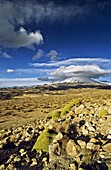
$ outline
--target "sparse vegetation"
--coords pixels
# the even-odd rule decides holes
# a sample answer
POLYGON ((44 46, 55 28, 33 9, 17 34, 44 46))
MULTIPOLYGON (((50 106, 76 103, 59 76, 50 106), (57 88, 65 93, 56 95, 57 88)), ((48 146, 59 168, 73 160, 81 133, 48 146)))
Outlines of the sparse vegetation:
POLYGON ((32 150, 34 150, 34 149, 38 152, 43 151, 44 152, 48 152, 49 150, 49 148, 48 148, 52 141, 55 135, 55 133, 50 133, 46 131, 43 131, 37 139, 36 143, 34 145, 32 150))
POLYGON ((60 116, 61 111, 59 110, 60 111, 57 110, 53 112, 52 115, 52 119, 56 121, 56 119, 57 121, 60 116))
POLYGON ((111 122, 111 90, 89 89, 72 89, 62 90, 60 96, 59 91, 54 91, 54 94, 52 95, 53 91, 43 90, 39 91, 39 93, 35 93, 37 89, 27 89, 28 92, 25 92, 25 96, 22 88, 22 96, 11 97, 10 99, 4 100, 0 100, 0 129, 1 127, 0 136, 1 141, 0 145, 1 153, 0 159, 1 161, 0 168, 3 169, 28 169, 59 169, 77 169, 81 168, 86 169, 94 169, 94 168, 107 170, 107 166, 110 170, 111 148, 111 136, 109 133, 111 130, 110 122, 111 122), (10 149, 10 152, 6 152, 6 149, 10 149))
POLYGON ((109 113, 108 112, 107 110, 103 110, 99 113, 98 117, 100 118, 105 116, 109 113))
POLYGON ((74 100, 72 101, 63 108, 60 115, 61 117, 68 113, 70 111, 71 107, 75 106, 73 105, 77 105, 81 102, 78 100, 74 100))

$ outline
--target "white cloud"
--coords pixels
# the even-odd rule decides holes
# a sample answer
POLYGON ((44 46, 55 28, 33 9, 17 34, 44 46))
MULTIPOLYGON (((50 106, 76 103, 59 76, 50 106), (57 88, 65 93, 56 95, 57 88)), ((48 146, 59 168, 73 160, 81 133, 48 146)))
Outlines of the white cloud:
POLYGON ((58 52, 55 50, 50 50, 49 54, 48 52, 46 56, 50 57, 51 62, 52 61, 56 61, 58 57, 58 52))
POLYGON ((3 58, 11 59, 12 57, 12 56, 8 54, 5 52, 2 54, 3 58))
POLYGON ((13 73, 15 71, 12 69, 7 69, 7 73, 13 73))
POLYGON ((0 28, 0 45, 4 47, 8 47, 10 48, 15 47, 13 48, 26 47, 32 47, 34 43, 35 44, 38 45, 43 42, 43 37, 40 32, 41 31, 36 31, 35 33, 30 31, 31 32, 27 32, 22 26, 19 31, 16 31, 16 28, 19 24, 22 25, 25 23, 25 15, 26 17, 24 6, 22 10, 21 9, 21 5, 15 4, 11 2, 7 1, 4 2, 0 2, 0 25, 3 25, 0 28))
POLYGON ((5 52, 0 51, 0 57, 6 58, 7 59, 11 59, 12 57, 12 56, 5 52))
MULTIPOLYGON (((89 0, 85 3, 82 4, 78 1, 73 2, 75 3, 70 3, 66 4, 56 3, 52 0, 48 2, 38 2, 35 0, 31 1, 27 0, 21 1, 16 1, 1 0, 0 3, 0 41, 0 45, 7 47, 15 47, 15 48, 31 46, 33 43, 40 44, 43 40, 43 38, 40 32, 36 30, 34 34, 30 29, 30 33, 25 30, 26 29, 21 29, 20 31, 16 31, 16 29, 20 26, 24 27, 25 23, 27 23, 29 29, 31 21, 34 20, 37 24, 39 23, 48 22, 52 23, 56 21, 61 21, 66 23, 71 21, 75 21, 79 18, 84 17, 91 14, 95 6, 99 9, 103 9, 105 8, 110 9, 110 3, 106 2, 101 2, 89 1, 89 0)), ((54 58, 53 56, 52 59, 54 58)))
POLYGON ((32 47, 34 43, 35 44, 38 45, 43 42, 43 38, 40 32, 38 31, 34 32, 36 33, 30 32, 29 34, 22 26, 18 32, 14 32, 13 30, 8 34, 2 36, 2 39, 0 43, 1 43, 0 45, 8 47, 18 48, 23 47, 32 47))
POLYGON ((36 78, 14 78, 16 79, 12 78, 14 79, 10 78, 12 79, 6 78, 8 79, 2 78, 0 78, 0 87, 9 87, 20 86, 18 87, 23 86, 28 86, 39 85, 44 84, 47 82, 43 82, 39 80, 36 78))
MULTIPOLYGON (((23 11, 23 9, 25 14, 25 18, 28 22, 29 20, 30 22, 31 18, 34 18, 37 23, 40 23, 44 21, 48 21, 52 22, 57 21, 61 21, 65 22, 68 21, 74 17, 75 17, 76 20, 77 16, 82 16, 82 14, 86 14, 89 10, 86 5, 80 6, 76 4, 70 5, 62 5, 58 4, 58 5, 56 4, 52 1, 42 3, 37 3, 37 1, 34 2, 36 3, 34 3, 30 1, 26 1, 28 2, 24 2, 24 7, 21 6, 20 10, 23 11)), ((20 5, 19 2, 18 5, 20 5)))
POLYGON ((34 61, 42 57, 43 57, 44 53, 44 51, 40 49, 39 49, 37 53, 33 56, 32 60, 34 61))
POLYGON ((108 66, 105 68, 110 68, 111 66, 111 59, 97 58, 75 58, 71 59, 59 61, 46 63, 29 63, 29 66, 38 67, 58 67, 63 66, 78 65, 99 65, 100 67, 103 66, 101 67, 108 66))
POLYGON ((33 56, 32 60, 35 61, 40 58, 42 57, 46 57, 46 56, 50 58, 50 61, 57 61, 58 56, 58 52, 55 50, 50 50, 46 55, 45 52, 43 50, 39 49, 38 48, 38 52, 33 56))
POLYGON ((54 71, 54 69, 39 69, 41 68, 37 69, 32 69, 34 68, 30 69, 15 69, 14 71, 15 73, 24 74, 38 74, 36 75, 41 74, 43 74, 41 73, 47 74, 52 71, 54 71))
POLYGON ((67 67, 63 66, 62 66, 54 71, 53 73, 52 71, 51 75, 55 77, 55 79, 58 79, 63 81, 64 80, 68 78, 85 79, 85 80, 87 79, 91 80, 93 78, 98 78, 102 76, 106 76, 110 74, 111 74, 111 70, 105 70, 100 68, 99 66, 95 65, 88 65, 82 66, 78 65, 78 66, 71 65, 67 67))

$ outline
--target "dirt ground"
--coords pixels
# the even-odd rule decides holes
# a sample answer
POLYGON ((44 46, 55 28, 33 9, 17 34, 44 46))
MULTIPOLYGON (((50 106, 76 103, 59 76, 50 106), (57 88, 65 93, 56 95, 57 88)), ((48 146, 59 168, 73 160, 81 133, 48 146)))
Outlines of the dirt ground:
POLYGON ((34 93, 23 94, 18 96, 12 97, 11 99, 3 100, 1 98, 0 103, 0 129, 5 128, 16 127, 28 124, 31 122, 37 121, 39 119, 43 119, 46 115, 54 110, 62 108, 65 104, 70 102, 73 99, 78 99, 86 102, 87 103, 90 101, 95 104, 97 103, 101 104, 107 104, 107 98, 110 105, 111 101, 111 90, 94 89, 90 88, 82 88, 80 89, 71 89, 63 90, 51 91, 47 93, 46 92, 42 92, 38 94, 34 93))

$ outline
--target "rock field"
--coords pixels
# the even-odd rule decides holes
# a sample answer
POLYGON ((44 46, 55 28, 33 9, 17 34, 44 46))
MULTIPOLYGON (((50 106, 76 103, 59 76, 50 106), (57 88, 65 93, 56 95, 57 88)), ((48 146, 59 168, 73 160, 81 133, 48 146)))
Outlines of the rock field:
MULTIPOLYGON (((60 104, 57 108, 48 109, 51 111, 45 114, 44 118, 35 120, 35 118, 29 123, 23 122, 23 125, 19 124, 14 126, 8 124, 6 126, 2 124, 0 131, 0 170, 43 170, 106 170, 111 170, 111 90, 89 89, 82 89, 80 90, 68 90, 67 92, 61 91, 66 95, 65 97, 69 94, 68 100, 62 100, 66 102, 60 104)), ((3 100, 1 103, 8 102, 3 100)), ((3 117, 3 109, 2 110, 1 114, 3 117)))

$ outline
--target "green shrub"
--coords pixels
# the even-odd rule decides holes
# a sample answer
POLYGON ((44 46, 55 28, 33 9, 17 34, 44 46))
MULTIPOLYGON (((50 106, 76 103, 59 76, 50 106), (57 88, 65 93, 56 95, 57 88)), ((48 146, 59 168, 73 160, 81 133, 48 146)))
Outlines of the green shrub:
POLYGON ((50 133, 46 131, 43 131, 39 136, 37 139, 36 143, 34 145, 32 150, 36 150, 38 152, 43 151, 44 152, 48 152, 48 148, 52 141, 55 135, 54 133, 50 133))
POLYGON ((108 111, 106 110, 102 110, 98 115, 99 118, 103 117, 108 114, 108 111))
POLYGON ((52 119, 56 121, 56 119, 57 121, 60 116, 61 111, 54 111, 52 114, 52 119))
POLYGON ((74 107, 74 105, 79 105, 80 103, 81 102, 77 99, 74 99, 72 102, 74 107))
POLYGON ((63 116, 67 114, 68 112, 66 110, 62 109, 60 116, 62 117, 63 116))
POLYGON ((63 108, 60 115, 61 117, 69 112, 74 105, 77 105, 81 102, 78 100, 74 100, 72 101, 63 108))

